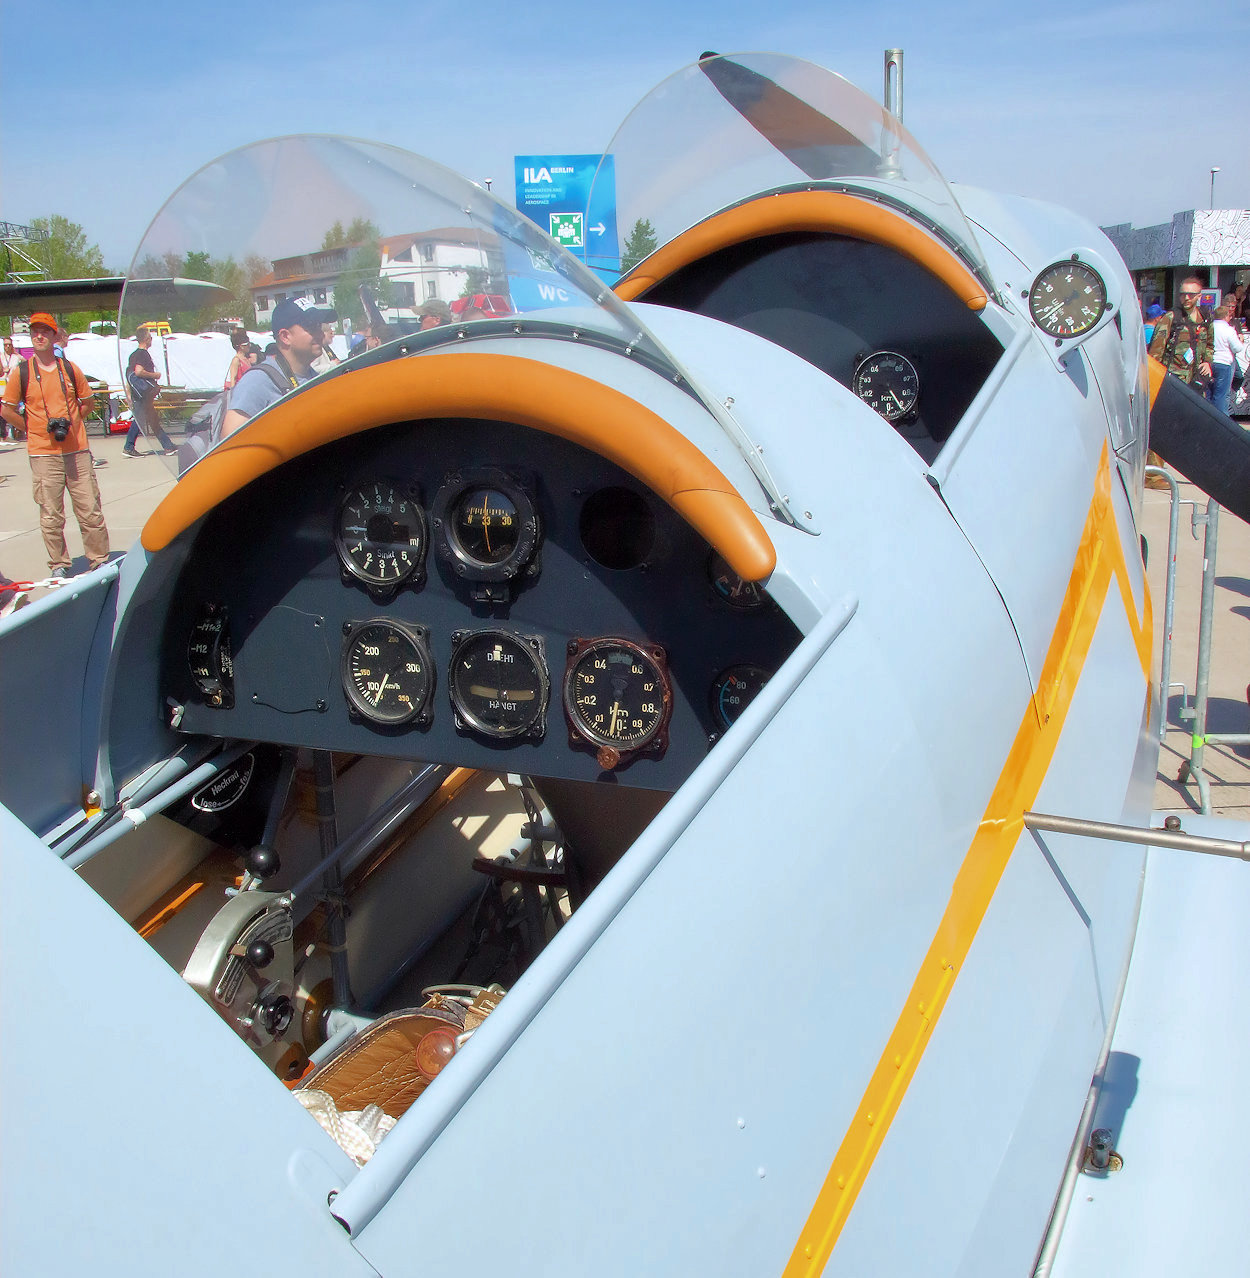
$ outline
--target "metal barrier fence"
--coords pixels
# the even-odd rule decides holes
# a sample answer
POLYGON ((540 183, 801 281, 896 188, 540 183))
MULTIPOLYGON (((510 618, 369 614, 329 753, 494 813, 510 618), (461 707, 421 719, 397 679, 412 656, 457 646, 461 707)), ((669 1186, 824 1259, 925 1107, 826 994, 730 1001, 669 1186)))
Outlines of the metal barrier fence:
POLYGON ((1164 606, 1164 630, 1159 691, 1161 704, 1165 709, 1160 725, 1160 741, 1164 738, 1168 727, 1166 709, 1170 692, 1174 687, 1181 692, 1180 720, 1190 728, 1189 758, 1182 761, 1177 778, 1183 785, 1193 780, 1197 786, 1201 813, 1209 814, 1211 810, 1210 786, 1202 764, 1207 744, 1250 744, 1250 733, 1208 733, 1206 729, 1210 675, 1220 506, 1213 500, 1208 500, 1204 509, 1198 502, 1186 501, 1191 507, 1191 534, 1196 540, 1200 528, 1204 530, 1204 542, 1197 664, 1192 699, 1183 682, 1171 683, 1171 664, 1175 599, 1175 576, 1181 500, 1176 478, 1162 467, 1146 466, 1146 475, 1166 479, 1170 494, 1170 512, 1167 571, 1164 606))

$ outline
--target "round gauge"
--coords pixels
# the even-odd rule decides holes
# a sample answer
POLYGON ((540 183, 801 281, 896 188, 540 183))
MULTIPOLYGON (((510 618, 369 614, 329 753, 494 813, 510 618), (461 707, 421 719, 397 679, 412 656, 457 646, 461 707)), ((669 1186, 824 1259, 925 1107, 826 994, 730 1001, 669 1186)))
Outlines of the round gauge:
POLYGON ((539 640, 496 630, 454 633, 449 682, 450 699, 458 716, 470 730, 486 736, 503 739, 528 734, 542 736, 549 683, 539 640))
POLYGON ((771 677, 770 672, 756 665, 744 664, 731 667, 723 672, 713 683, 710 695, 712 713, 719 727, 725 729, 731 726, 747 708, 771 677))
POLYGON ((197 687, 204 695, 209 705, 219 708, 232 708, 234 704, 234 685, 231 643, 228 625, 228 611, 224 605, 203 604, 188 641, 187 658, 189 671, 197 687))
POLYGON ((666 744, 666 729, 672 706, 672 694, 663 650, 655 647, 645 648, 631 641, 612 638, 572 642, 564 685, 565 706, 573 734, 600 748, 600 764, 612 768, 625 752, 633 753, 645 748, 663 749, 666 744))
POLYGON ((351 705, 360 716, 374 723, 385 725, 399 725, 425 715, 435 681, 424 628, 403 626, 388 619, 345 624, 341 664, 344 691, 351 705))
POLYGON ((533 501, 523 485, 503 471, 493 468, 482 468, 451 475, 444 481, 431 506, 431 519, 437 552, 459 577, 471 582, 500 583, 511 581, 532 564, 538 543, 539 527, 533 501))
POLYGON ((388 480, 374 480, 351 488, 344 496, 338 508, 335 531, 336 549, 346 572, 371 587, 391 588, 412 577, 420 576, 424 561, 426 538, 425 519, 414 493, 388 480))
POLYGON ((513 500, 501 490, 484 486, 474 486, 463 492, 453 505, 450 533, 466 557, 479 564, 492 566, 502 562, 515 552, 520 536, 519 512, 513 500))
POLYGON ((1029 312, 1034 321, 1044 333, 1058 340, 1079 336, 1093 328, 1103 316, 1107 305, 1106 284, 1095 269, 1076 260, 1066 260, 1049 265, 1037 277, 1028 296, 1029 312))
POLYGON ((915 411, 919 395, 919 378, 913 363, 902 355, 891 351, 877 351, 863 358, 855 368, 852 381, 852 389, 862 400, 889 422, 900 421, 915 411))
POLYGON ((714 592, 718 599, 734 609, 745 612, 761 610, 769 604, 769 598, 760 583, 746 580, 732 570, 722 556, 713 551, 708 563, 708 576, 714 592))

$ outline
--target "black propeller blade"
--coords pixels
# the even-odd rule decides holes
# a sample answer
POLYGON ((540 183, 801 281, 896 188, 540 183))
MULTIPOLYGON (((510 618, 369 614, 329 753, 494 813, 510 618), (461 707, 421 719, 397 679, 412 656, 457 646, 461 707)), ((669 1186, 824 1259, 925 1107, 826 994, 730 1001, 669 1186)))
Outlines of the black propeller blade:
MULTIPOLYGON (((1152 400, 1149 422, 1150 447, 1222 506, 1250 523, 1250 434, 1175 375, 1164 373, 1152 400)), ((1162 366, 1152 358, 1153 383, 1158 381, 1162 366)))

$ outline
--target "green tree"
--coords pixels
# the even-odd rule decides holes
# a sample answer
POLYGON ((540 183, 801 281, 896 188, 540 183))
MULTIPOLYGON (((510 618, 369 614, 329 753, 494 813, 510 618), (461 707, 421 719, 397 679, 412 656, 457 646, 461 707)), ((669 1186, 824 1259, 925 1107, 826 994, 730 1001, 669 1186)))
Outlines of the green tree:
POLYGON ((374 242, 380 238, 380 232, 375 223, 363 217, 356 217, 345 229, 340 220, 336 220, 324 236, 321 247, 322 251, 374 242))
POLYGON ((621 257, 621 270, 624 275, 658 248, 658 242, 652 222, 645 218, 639 218, 635 223, 625 242, 621 257))
MULTIPOLYGON (((108 275, 100 249, 88 241, 84 227, 60 215, 33 218, 30 224, 34 229, 48 233, 48 239, 32 243, 29 247, 29 256, 39 262, 53 280, 96 278, 108 275)), ((112 317, 107 307, 99 310, 66 314, 60 317, 68 332, 85 332, 92 320, 112 317)))
POLYGON ((31 226, 36 230, 48 232, 48 239, 30 245, 30 256, 40 262, 53 280, 103 277, 107 274, 100 249, 88 241, 83 227, 59 215, 53 215, 32 219, 31 226))

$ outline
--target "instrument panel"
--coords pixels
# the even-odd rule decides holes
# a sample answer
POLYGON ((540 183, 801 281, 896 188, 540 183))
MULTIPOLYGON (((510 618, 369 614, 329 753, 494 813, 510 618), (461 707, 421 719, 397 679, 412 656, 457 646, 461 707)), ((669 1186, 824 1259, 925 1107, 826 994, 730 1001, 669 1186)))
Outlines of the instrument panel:
POLYGON ((195 531, 173 598, 163 643, 162 691, 182 732, 399 757, 657 789, 675 789, 794 649, 801 635, 761 586, 742 581, 672 509, 616 465, 569 442, 504 422, 401 423, 342 440, 287 464, 225 500, 195 531))

